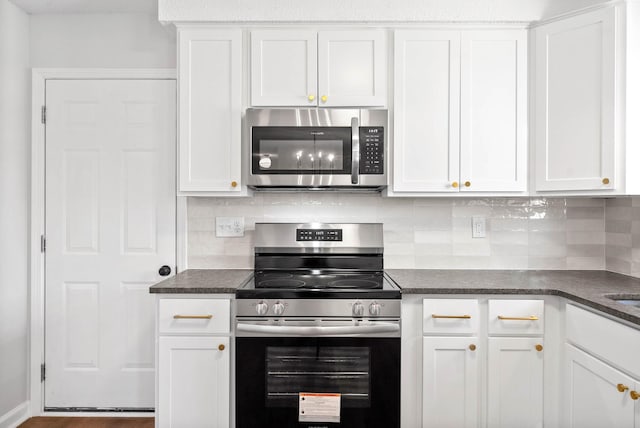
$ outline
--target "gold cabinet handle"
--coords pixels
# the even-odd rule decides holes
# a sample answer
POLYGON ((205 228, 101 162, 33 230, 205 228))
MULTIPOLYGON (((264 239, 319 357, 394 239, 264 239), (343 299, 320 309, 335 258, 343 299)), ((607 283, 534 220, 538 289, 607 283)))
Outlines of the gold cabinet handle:
POLYGON ((536 351, 541 352, 543 350, 543 346, 541 344, 537 344, 535 347, 536 351))
POLYGON ((497 318, 501 320, 512 320, 531 321, 535 321, 539 319, 537 316, 521 317, 514 317, 500 316, 500 314, 497 318))
POLYGON ((328 97, 326 95, 322 95, 324 96, 321 96, 321 100, 323 103, 327 102, 328 97))
POLYGON ((619 383, 618 385, 617 383, 617 390, 622 393, 623 393, 628 390, 629 390, 629 387, 623 384, 619 383))
POLYGON ((630 392, 630 397, 634 400, 638 400, 639 397, 640 399, 640 394, 637 392, 633 390, 631 391, 630 392))
POLYGON ((610 182, 609 178, 604 178, 603 177, 602 182, 604 185, 608 185, 610 182))
POLYGON ((472 317, 469 315, 444 315, 432 314, 432 318, 437 319, 469 319, 472 317))
POLYGON ((315 99, 315 95, 309 95, 308 98, 309 101, 314 101, 315 99))
POLYGON ((469 181, 465 181, 464 185, 465 187, 469 187, 471 186, 471 182, 469 181))
POLYGON ((471 344, 470 343, 469 348, 471 351, 475 351, 476 350, 476 346, 475 344, 471 344))
POLYGON ((177 314, 172 317, 175 319, 211 319, 214 317, 211 315, 183 315, 177 314))
POLYGON ((238 183, 236 181, 232 181, 231 183, 231 187, 233 188, 237 187, 238 183))
POLYGON ((459 183, 456 181, 455 181, 451 183, 451 185, 453 188, 457 188, 459 187, 459 183))
POLYGON ((220 352, 221 351, 224 351, 225 349, 225 345, 223 344, 219 344, 218 348, 220 352))

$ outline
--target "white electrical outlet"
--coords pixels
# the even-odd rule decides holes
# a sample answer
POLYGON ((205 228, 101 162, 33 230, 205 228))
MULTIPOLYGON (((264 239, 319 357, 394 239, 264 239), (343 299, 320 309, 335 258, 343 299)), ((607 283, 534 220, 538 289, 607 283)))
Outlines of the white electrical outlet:
POLYGON ((472 238, 486 238, 486 222, 485 217, 481 216, 472 216, 472 238))
POLYGON ((216 237, 240 237, 244 236, 244 217, 216 217, 216 237))

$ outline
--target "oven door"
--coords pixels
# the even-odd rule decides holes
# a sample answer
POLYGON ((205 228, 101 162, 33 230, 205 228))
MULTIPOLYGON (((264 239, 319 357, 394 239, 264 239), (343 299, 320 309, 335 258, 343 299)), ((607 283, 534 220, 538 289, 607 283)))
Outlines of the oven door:
POLYGON ((236 428, 287 428, 291 427, 326 428, 333 427, 366 428, 400 428, 400 337, 236 337, 236 428), (328 405, 322 399, 327 397, 331 401, 328 405))

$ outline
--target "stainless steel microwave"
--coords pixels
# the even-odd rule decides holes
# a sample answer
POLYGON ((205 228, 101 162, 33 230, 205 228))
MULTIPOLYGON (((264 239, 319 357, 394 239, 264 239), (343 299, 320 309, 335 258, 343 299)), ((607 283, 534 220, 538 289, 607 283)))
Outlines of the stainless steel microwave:
POLYGON ((387 132, 388 110, 358 109, 279 109, 275 108, 261 109, 249 108, 246 115, 249 162, 247 184, 252 189, 319 189, 379 190, 387 186, 387 132))

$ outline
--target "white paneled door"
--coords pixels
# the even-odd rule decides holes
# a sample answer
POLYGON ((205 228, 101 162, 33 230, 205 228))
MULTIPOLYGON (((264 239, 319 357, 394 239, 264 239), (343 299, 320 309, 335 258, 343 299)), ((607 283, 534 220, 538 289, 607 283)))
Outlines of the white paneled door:
POLYGON ((46 85, 47 122, 46 127, 46 278, 45 407, 153 408, 154 404, 154 301, 148 290, 149 286, 160 280, 159 270, 164 264, 175 270, 175 196, 176 86, 174 80, 47 80, 46 85))

